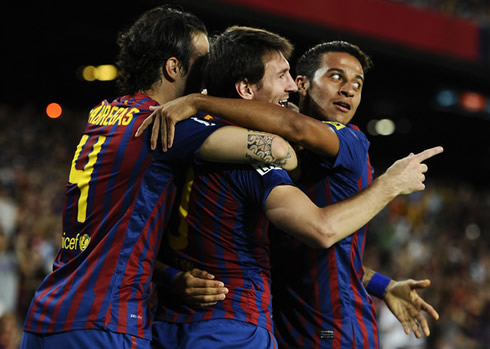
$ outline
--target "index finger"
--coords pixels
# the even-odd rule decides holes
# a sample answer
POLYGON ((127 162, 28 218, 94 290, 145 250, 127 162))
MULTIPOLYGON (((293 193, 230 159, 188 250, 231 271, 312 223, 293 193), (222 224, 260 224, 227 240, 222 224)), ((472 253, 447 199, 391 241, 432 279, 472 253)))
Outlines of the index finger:
POLYGON ((421 162, 425 160, 443 152, 443 147, 439 146, 431 148, 430 148, 423 151, 415 155, 416 158, 421 162))
POLYGON ((424 301, 422 301, 421 305, 421 309, 423 310, 431 316, 434 320, 438 320, 439 319, 439 315, 438 313, 431 305, 424 301))
POLYGON ((187 285, 188 287, 197 288, 213 288, 211 289, 218 288, 223 288, 224 286, 223 282, 215 280, 209 280, 197 278, 193 278, 187 281, 187 285))
POLYGON ((155 112, 154 112, 148 116, 139 127, 136 132, 135 137, 136 137, 140 136, 143 132, 153 121, 153 119, 155 112))

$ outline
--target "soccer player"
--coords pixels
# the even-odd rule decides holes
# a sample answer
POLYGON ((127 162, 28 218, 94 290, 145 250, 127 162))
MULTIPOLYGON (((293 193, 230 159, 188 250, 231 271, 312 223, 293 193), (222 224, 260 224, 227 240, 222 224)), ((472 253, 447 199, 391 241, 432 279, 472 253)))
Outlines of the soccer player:
POLYGON ((194 15, 166 7, 158 7, 143 14, 118 40, 120 51, 118 62, 121 74, 119 83, 124 95, 111 101, 104 100, 90 112, 87 125, 74 155, 66 190, 61 247, 54 261, 53 270, 37 289, 25 320, 22 348, 149 348, 151 336, 150 310, 148 306, 149 288, 153 265, 176 195, 177 185, 184 169, 191 164, 196 154, 208 160, 246 161, 254 159, 295 167, 295 154, 289 152, 288 144, 279 137, 193 119, 180 123, 176 131, 175 147, 164 153, 159 149, 151 152, 149 136, 134 138, 135 131, 150 112, 150 107, 162 104, 182 95, 186 91, 197 91, 199 86, 193 87, 193 73, 199 61, 209 50, 206 28, 194 15))
MULTIPOLYGON (((160 303, 154 324, 154 348, 193 347, 248 347, 273 348, 276 344, 273 336, 268 227, 266 218, 280 228, 311 247, 328 248, 361 227, 396 195, 422 189, 426 166, 420 162, 440 152, 440 147, 398 161, 368 188, 352 198, 322 209, 312 203, 304 193, 295 187, 284 170, 268 167, 260 167, 201 164, 196 165, 190 170, 177 215, 171 220, 163 255, 167 264, 182 270, 197 268, 208 271, 225 283, 230 292, 225 299, 211 307, 193 308, 171 298, 168 290, 161 289, 160 303)), ((290 92, 296 91, 296 86, 290 75, 287 59, 293 47, 286 39, 264 30, 242 27, 231 27, 215 39, 204 72, 206 88, 209 94, 255 100, 278 105, 286 104, 290 92)))
MULTIPOLYGON (((187 96, 161 108, 161 113, 171 119, 178 120, 201 110, 217 114, 247 127, 258 127, 281 135, 310 150, 303 155, 303 176, 300 181, 302 188, 318 205, 323 206, 343 199, 357 192, 371 181, 371 171, 367 152, 369 143, 361 132, 349 124, 359 105, 365 74, 371 64, 370 59, 356 46, 343 42, 331 42, 311 50, 300 60, 298 72, 306 72, 297 79, 300 91, 300 111, 317 119, 261 103, 252 104, 237 100, 221 100, 208 96, 187 96)), ((277 264, 281 267, 274 283, 282 291, 275 297, 277 330, 280 343, 292 346, 341 345, 351 347, 354 341, 367 347, 377 347, 377 335, 373 305, 362 284, 375 295, 383 299, 401 322, 406 332, 413 330, 417 337, 421 336, 418 323, 427 336, 430 330, 420 310, 425 310, 434 318, 438 317, 437 312, 417 295, 415 289, 426 287, 431 283, 427 280, 394 282, 370 270, 363 272, 362 260, 365 232, 365 228, 326 251, 310 249, 303 245, 291 240, 279 251, 286 251, 277 264), (298 279, 297 275, 305 275, 298 279)))

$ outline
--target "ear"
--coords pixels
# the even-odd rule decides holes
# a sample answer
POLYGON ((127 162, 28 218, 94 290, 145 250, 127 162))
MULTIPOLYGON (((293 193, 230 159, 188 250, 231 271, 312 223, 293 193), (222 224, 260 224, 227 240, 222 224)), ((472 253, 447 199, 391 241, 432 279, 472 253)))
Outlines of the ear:
POLYGON ((173 82, 175 81, 180 70, 179 60, 178 59, 174 57, 170 57, 162 68, 163 72, 163 74, 167 80, 173 82))
POLYGON ((302 75, 298 75, 295 80, 298 87, 298 92, 301 96, 305 97, 309 89, 309 81, 307 77, 302 75))
POLYGON ((238 94, 241 98, 251 100, 249 99, 253 99, 254 94, 252 89, 246 78, 235 83, 235 87, 238 94))

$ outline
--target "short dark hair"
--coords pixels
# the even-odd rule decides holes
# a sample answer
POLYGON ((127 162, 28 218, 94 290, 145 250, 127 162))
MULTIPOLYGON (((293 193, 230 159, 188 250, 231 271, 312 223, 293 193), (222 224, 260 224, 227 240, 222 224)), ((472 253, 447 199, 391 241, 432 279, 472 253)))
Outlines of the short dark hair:
POLYGON ((345 41, 332 41, 318 44, 305 52, 298 60, 296 66, 296 75, 302 75, 311 80, 316 71, 320 67, 323 54, 330 52, 345 52, 357 58, 361 64, 364 74, 365 74, 373 67, 373 63, 370 57, 359 48, 358 46, 345 41))
POLYGON ((249 83, 254 84, 259 82, 263 77, 265 70, 264 58, 268 53, 281 52, 287 60, 290 57, 294 48, 290 41, 279 35, 263 29, 240 26, 232 26, 227 29, 221 34, 214 37, 211 41, 211 48, 205 66, 203 73, 205 86, 209 94, 215 96, 237 98, 239 96, 235 89, 235 83, 243 79, 247 79, 249 83))
POLYGON ((190 13, 166 6, 161 6, 152 9, 143 14, 127 31, 120 33, 117 42, 120 49, 117 61, 119 71, 118 86, 123 94, 133 94, 141 90, 147 90, 159 79, 161 69, 170 57, 177 57, 185 73, 189 69, 190 59, 193 53, 193 38, 196 33, 208 34, 204 23, 194 15, 190 13))

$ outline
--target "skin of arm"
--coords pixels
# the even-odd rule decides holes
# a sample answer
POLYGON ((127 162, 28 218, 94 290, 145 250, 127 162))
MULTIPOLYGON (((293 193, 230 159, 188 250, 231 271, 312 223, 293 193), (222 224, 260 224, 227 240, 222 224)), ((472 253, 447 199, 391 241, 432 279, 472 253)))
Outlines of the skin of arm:
POLYGON ((247 128, 254 129, 276 134, 300 145, 322 156, 336 157, 339 150, 339 141, 335 132, 328 127, 323 127, 321 122, 308 116, 301 114, 294 110, 266 102, 251 100, 221 98, 196 93, 180 97, 158 107, 151 107, 154 111, 142 124, 136 133, 138 137, 153 122, 151 141, 153 150, 156 145, 159 133, 163 141, 162 145, 165 151, 172 146, 176 123, 186 119, 200 111, 206 112, 212 115, 218 116, 247 128))
POLYGON ((274 188, 269 195, 266 201, 265 213, 268 219, 280 229, 291 234, 311 247, 328 248, 338 241, 348 236, 363 226, 397 196, 401 194, 407 194, 425 189, 423 182, 425 178, 424 174, 427 170, 427 166, 421 162, 443 151, 442 147, 435 147, 426 150, 416 155, 412 154, 395 162, 390 168, 365 189, 352 197, 338 203, 321 208, 315 205, 302 191, 295 187, 285 185, 274 188))
POLYGON ((206 112, 233 122, 242 126, 276 134, 281 136, 288 140, 298 144, 322 156, 327 156, 334 157, 338 154, 339 148, 339 141, 337 135, 331 128, 322 126, 322 122, 288 108, 265 102, 240 99, 226 99, 199 94, 193 94, 188 96, 187 102, 194 106, 197 110, 206 112))
MULTIPOLYGON (((423 310, 427 313, 435 320, 439 319, 439 315, 435 309, 422 298, 418 294, 416 290, 425 288, 430 286, 430 280, 416 280, 409 279, 401 281, 391 280, 386 289, 383 299, 385 303, 392 313, 400 322, 407 336, 412 330, 417 338, 422 338, 421 328, 426 337, 430 335, 430 331, 428 323, 422 312, 423 310)), ((375 272, 375 271, 364 266, 364 273, 362 281, 364 286, 367 286, 375 272)))
POLYGON ((199 152, 199 157, 204 160, 212 162, 238 163, 251 162, 260 162, 284 168, 289 171, 297 167, 297 159, 296 154, 288 142, 278 136, 271 134, 242 128, 233 126, 226 126, 217 130, 210 135, 203 144, 199 152))

